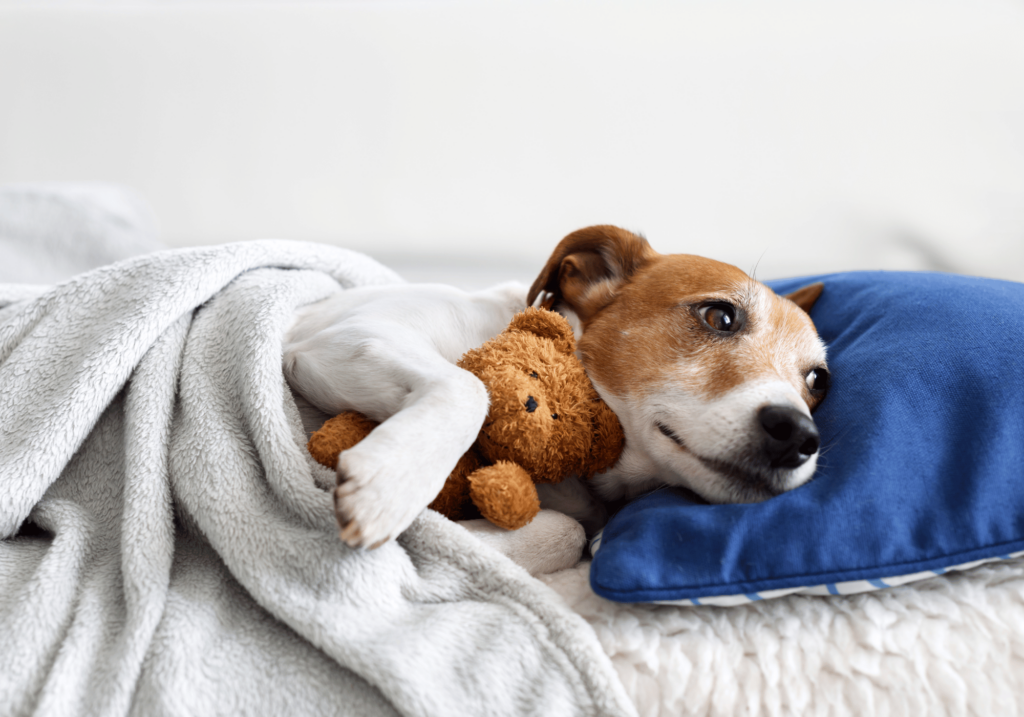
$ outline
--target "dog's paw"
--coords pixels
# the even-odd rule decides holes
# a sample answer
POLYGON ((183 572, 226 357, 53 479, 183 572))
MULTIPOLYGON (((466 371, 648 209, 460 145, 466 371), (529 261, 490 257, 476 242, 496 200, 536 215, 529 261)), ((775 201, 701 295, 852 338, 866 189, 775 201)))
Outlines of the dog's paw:
POLYGON ((443 484, 445 476, 429 476, 423 466, 403 466, 397 461, 382 463, 365 459, 357 450, 345 451, 339 458, 337 469, 337 485, 334 491, 334 506, 341 539, 351 547, 372 549, 398 537, 428 505, 443 484))
POLYGON ((532 575, 548 574, 572 567, 580 561, 586 542, 585 532, 580 523, 568 516, 552 510, 542 509, 531 522, 516 530, 505 530, 483 519, 460 521, 460 525, 467 529, 483 542, 509 558, 532 575))

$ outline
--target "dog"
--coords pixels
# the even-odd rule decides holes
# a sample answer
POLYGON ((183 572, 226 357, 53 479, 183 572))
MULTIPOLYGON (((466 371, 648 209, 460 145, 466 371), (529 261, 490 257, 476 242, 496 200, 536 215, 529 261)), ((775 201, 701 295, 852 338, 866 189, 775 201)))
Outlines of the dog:
POLYGON ((299 310, 284 340, 283 369, 291 390, 314 407, 305 412, 313 429, 327 416, 354 409, 381 423, 364 441, 339 455, 334 499, 341 539, 354 548, 374 547, 397 537, 436 496, 459 457, 472 445, 488 411, 488 395, 480 381, 454 365, 461 355, 503 331, 515 313, 536 303, 566 315, 576 332, 579 357, 599 394, 618 416, 627 438, 618 464, 585 484, 571 479, 541 489, 542 511, 533 523, 507 537, 476 520, 464 523, 533 572, 541 570, 533 536, 543 543, 559 533, 568 540, 564 562, 578 558, 587 525, 591 532, 603 523, 605 502, 629 499, 659 486, 683 486, 712 503, 761 501, 808 482, 815 470, 821 440, 811 415, 827 394, 829 382, 825 347, 808 314, 823 289, 820 282, 781 297, 734 266, 694 255, 659 255, 642 236, 604 224, 574 231, 560 242, 530 289, 511 283, 473 294, 440 285, 405 285, 350 289, 299 310))

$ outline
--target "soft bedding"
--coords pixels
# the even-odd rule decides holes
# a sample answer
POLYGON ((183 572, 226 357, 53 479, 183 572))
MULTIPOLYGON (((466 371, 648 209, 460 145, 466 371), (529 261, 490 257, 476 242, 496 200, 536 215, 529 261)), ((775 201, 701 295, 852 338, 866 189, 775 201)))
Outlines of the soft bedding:
POLYGON ((849 596, 794 595, 730 607, 690 607, 615 603, 596 596, 589 586, 589 562, 542 579, 592 626, 639 712, 643 717, 784 715, 847 716, 1014 716, 1024 712, 1024 560, 1002 561, 908 585, 849 596))
MULTIPOLYGON (((278 289, 294 301, 328 279, 303 269, 257 269, 228 284, 233 295, 181 310, 172 326, 147 352, 135 341, 115 343, 110 355, 144 355, 126 385, 108 392, 110 402, 77 425, 88 435, 34 509, 31 500, 13 501, 7 464, 1 494, 8 527, 29 515, 15 536, 0 542, 0 702, 8 713, 70 714, 83 712, 83 705, 111 714, 386 714, 396 712, 394 695, 419 689, 402 680, 450 680, 452 666, 418 658, 406 674, 387 669, 386 660, 364 661, 335 640, 364 616, 346 608, 341 618, 330 602, 360 596, 331 594, 322 578, 342 579, 345 549, 334 538, 329 504, 305 482, 290 487, 281 460, 305 475, 297 450, 303 437, 282 390, 267 406, 277 429, 225 399, 225 392, 253 398, 265 321, 281 321, 275 311, 248 313, 247 302, 275 275, 278 289), (155 368, 174 361, 175 345, 218 360, 207 384, 185 381, 182 387, 192 408, 203 404, 220 413, 224 430, 209 435, 193 429, 175 459, 147 434, 178 425, 172 440, 183 441, 181 418, 168 411, 175 385, 155 368), (225 339, 205 313, 235 314, 246 341, 231 357, 216 358, 225 339), (122 456, 94 495, 73 481, 98 466, 95 458, 110 450, 122 456), (256 491, 247 504, 217 499, 211 470, 256 491), (255 555, 241 545, 264 543, 268 525, 287 532, 282 544, 255 555), (266 450, 276 447, 289 457, 274 462, 270 471, 255 470, 266 450), (302 561, 303 548, 312 544, 326 566, 302 561), (250 440, 243 448, 235 438, 277 435, 274 441, 250 440), (141 402, 144 385, 160 391, 141 402), (206 328, 184 330, 187 322, 197 320, 206 328)), ((1024 561, 1012 559, 907 585, 848 597, 793 595, 726 608, 615 603, 596 596, 589 583, 590 562, 540 579, 564 602, 429 513, 393 548, 411 581, 387 584, 392 608, 415 594, 422 599, 385 634, 426 633, 440 621, 451 590, 434 590, 454 576, 456 602, 491 610, 494 595, 457 587, 461 570, 514 590, 511 599, 494 609, 502 618, 494 629, 516 648, 503 654, 507 671, 523 670, 522 646, 546 642, 544 625, 568 626, 550 633, 553 642, 568 636, 570 661, 556 660, 555 672, 590 661, 595 694, 627 695, 641 715, 1020 715, 1024 701, 1024 561), (454 538, 459 551, 436 555, 429 542, 454 538), (588 624, 575 623, 564 610, 571 609, 588 624)), ((5 301, 38 304, 47 290, 29 286, 5 287, 5 301)), ((65 454, 72 421, 50 425, 65 454)), ((529 713, 530 702, 487 702, 510 712, 529 713)), ((494 654, 487 645, 467 650, 471 665, 494 654)), ((598 713, 628 712, 614 696, 598 713)), ((144 304, 119 303, 119 320, 144 304)), ((80 391, 97 385, 66 374, 80 391)), ((119 227, 132 221, 119 213, 108 214, 119 227)), ((86 353, 80 356, 80 369, 96 366, 86 353)), ((12 423, 1 423, 8 449, 12 423)), ((53 355, 40 357, 39 366, 53 365, 53 355)), ((26 330, 45 329, 45 316, 26 330)), ((176 285, 195 296, 188 280, 176 285)), ((330 481, 330 475, 310 475, 310 480, 330 481)))
POLYGON ((451 522, 428 510, 397 540, 373 551, 352 550, 338 540, 329 490, 333 477, 309 457, 298 411, 281 375, 281 338, 295 308, 349 287, 399 281, 394 273, 359 253, 314 245, 272 241, 157 253, 96 269, 51 288, 0 290, 0 635, 0 701, 4 714, 340 714, 363 715, 545 714, 628 715, 635 712, 592 631, 548 589, 451 522))

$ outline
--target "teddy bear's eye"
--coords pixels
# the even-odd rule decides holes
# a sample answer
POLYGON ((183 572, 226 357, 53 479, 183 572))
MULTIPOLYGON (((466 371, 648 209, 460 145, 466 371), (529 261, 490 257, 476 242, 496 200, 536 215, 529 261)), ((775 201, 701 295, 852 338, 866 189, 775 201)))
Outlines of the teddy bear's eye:
POLYGON ((535 371, 534 371, 530 373, 530 377, 535 379, 539 378, 539 374, 535 371))
POLYGON ((559 416, 557 413, 553 413, 555 414, 551 414, 552 419, 557 420, 558 420, 559 416))

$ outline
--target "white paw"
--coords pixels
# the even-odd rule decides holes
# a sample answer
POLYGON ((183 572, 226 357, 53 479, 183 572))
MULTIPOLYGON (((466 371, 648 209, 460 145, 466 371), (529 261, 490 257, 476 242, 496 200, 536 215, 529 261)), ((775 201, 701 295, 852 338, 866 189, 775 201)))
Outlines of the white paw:
POLYGON ((351 547, 372 549, 399 536, 427 506, 439 492, 448 473, 433 476, 425 465, 408 465, 408 460, 376 460, 359 452, 358 446, 340 455, 337 468, 338 484, 334 491, 334 505, 341 539, 351 547))
POLYGON ((461 525, 486 544, 500 552, 533 575, 547 574, 575 566, 580 560, 586 539, 582 525, 572 518, 557 511, 542 509, 530 523, 516 530, 505 530, 483 519, 460 521, 461 525))

